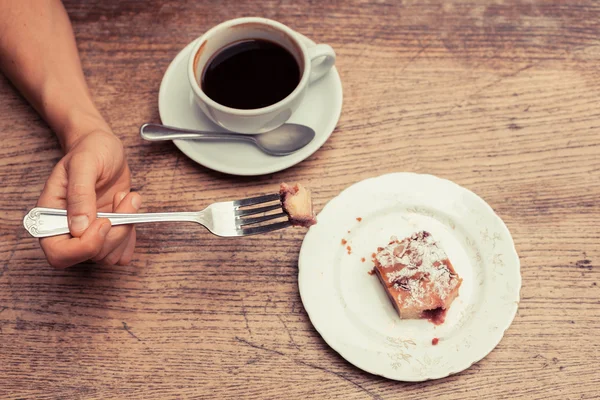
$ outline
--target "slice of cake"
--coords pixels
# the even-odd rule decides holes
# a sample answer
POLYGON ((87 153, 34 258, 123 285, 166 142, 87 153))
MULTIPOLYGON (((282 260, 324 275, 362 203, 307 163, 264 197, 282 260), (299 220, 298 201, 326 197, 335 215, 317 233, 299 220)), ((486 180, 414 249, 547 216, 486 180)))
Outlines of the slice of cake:
POLYGON ((380 248, 374 256, 375 272, 380 280, 401 319, 414 319, 425 318, 436 324, 444 323, 445 313, 457 296, 462 280, 457 274, 443 249, 435 242, 430 233, 422 231, 401 240, 393 237, 385 248, 380 248))
POLYGON ((295 226, 309 227, 317 223, 313 209, 310 191, 301 185, 297 183, 293 186, 291 186, 285 183, 281 183, 280 188, 280 194, 283 211, 287 214, 290 222, 295 226))

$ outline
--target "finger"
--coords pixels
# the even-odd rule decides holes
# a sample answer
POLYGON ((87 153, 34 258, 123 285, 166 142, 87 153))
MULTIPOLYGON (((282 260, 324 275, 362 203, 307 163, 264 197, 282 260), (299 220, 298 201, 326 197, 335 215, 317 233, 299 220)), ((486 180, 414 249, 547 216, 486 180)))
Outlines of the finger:
MULTIPOLYGON (((117 243, 117 247, 113 249, 114 243, 106 243, 99 255, 93 260, 103 264, 113 265, 117 263, 121 256, 127 244, 128 239, 131 234, 130 226, 131 226, 133 230, 133 225, 124 225, 125 226, 111 228, 111 232, 109 233, 109 237, 120 231, 118 230, 124 229, 128 230, 127 236, 119 243, 117 243)), ((127 195, 127 192, 117 192, 113 197, 112 212, 129 212, 124 202, 120 209, 119 206, 127 195)))
POLYGON ((53 169, 45 184, 37 203, 37 207, 46 207, 64 209, 66 208, 66 196, 68 181, 66 171, 62 162, 59 162, 53 169))
POLYGON ((67 195, 67 212, 70 231, 73 237, 80 237, 87 228, 96 218, 96 194, 95 187, 98 177, 98 173, 95 161, 94 156, 88 153, 75 153, 68 162, 67 169, 68 176, 67 195))
MULTIPOLYGON (((106 264, 113 265, 119 260, 127 244, 128 239, 131 234, 131 230, 128 235, 119 245, 100 261, 102 264, 106 264)), ((115 211, 118 209, 119 205, 127 195, 127 192, 117 192, 113 197, 113 201, 112 210, 115 211)), ((134 228, 132 224, 132 230, 134 228)))
MULTIPOLYGON (((118 248, 127 238, 132 230, 133 225, 123 225, 112 227, 107 237, 104 245, 101 251, 92 259, 95 261, 102 261, 109 264, 115 264, 119 261, 121 254, 114 254, 111 259, 106 259, 106 257, 118 248)), ((136 193, 129 193, 119 202, 117 207, 113 212, 120 213, 135 213, 141 204, 141 196, 136 193)), ((114 196, 113 203, 117 202, 120 193, 118 193, 114 196)))
POLYGON ((101 219, 96 219, 83 234, 81 237, 75 238, 64 235, 40 239, 40 243, 43 250, 50 265, 56 268, 65 268, 89 260, 98 254, 102 249, 105 239, 111 228, 110 220, 103 218, 101 219))
POLYGON ((125 248, 118 263, 120 265, 128 265, 131 261, 132 260, 135 248, 136 242, 137 237, 135 227, 132 231, 125 248))
POLYGON ((113 204, 112 208, 113 212, 115 212, 119 206, 119 205, 127 195, 127 192, 117 192, 113 197, 113 204))
POLYGON ((102 262, 106 264, 113 265, 118 264, 123 265, 127 265, 120 262, 125 252, 130 247, 135 246, 135 227, 133 227, 129 234, 121 244, 114 250, 106 256, 102 262))

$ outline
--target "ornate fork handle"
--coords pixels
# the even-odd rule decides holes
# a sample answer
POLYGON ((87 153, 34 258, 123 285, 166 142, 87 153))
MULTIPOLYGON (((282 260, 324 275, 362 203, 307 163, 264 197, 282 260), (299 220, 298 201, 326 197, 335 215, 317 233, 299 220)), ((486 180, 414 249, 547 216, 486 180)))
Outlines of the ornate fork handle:
MULTIPOLYGON (((24 217, 23 224, 26 230, 34 237, 41 238, 69 233, 69 230, 66 210, 38 207, 29 211, 27 215, 24 217)), ((196 222, 205 225, 204 211, 198 212, 181 212, 159 213, 126 214, 112 213, 98 213, 97 218, 108 218, 113 226, 119 225, 155 222, 196 222)))

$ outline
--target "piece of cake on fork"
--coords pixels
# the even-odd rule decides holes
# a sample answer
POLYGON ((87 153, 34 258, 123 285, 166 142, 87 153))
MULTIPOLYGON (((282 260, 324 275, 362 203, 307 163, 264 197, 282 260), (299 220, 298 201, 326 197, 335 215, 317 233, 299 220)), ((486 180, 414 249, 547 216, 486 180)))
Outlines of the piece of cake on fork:
POLYGON ((462 281, 454 269, 444 250, 440 248, 429 232, 421 231, 401 240, 393 237, 386 247, 380 248, 374 255, 375 272, 398 313, 401 319, 427 319, 436 324, 444 322, 446 312, 459 293, 459 289, 462 281))
POLYGON ((310 191, 300 184, 298 183, 292 186, 285 183, 281 183, 280 188, 280 196, 283 210, 288 216, 288 218, 292 225, 296 226, 309 227, 317 223, 313 209, 310 191))

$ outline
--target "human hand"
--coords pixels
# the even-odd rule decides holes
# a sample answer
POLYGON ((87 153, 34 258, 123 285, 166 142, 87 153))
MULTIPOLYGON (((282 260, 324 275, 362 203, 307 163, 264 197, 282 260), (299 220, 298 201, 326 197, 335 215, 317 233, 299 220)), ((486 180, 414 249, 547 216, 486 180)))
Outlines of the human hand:
POLYGON ((57 268, 64 268, 89 260, 109 264, 127 265, 131 260, 136 242, 135 228, 131 225, 113 227, 107 218, 96 218, 97 212, 135 213, 141 207, 141 196, 136 193, 130 193, 130 171, 127 164, 122 143, 114 134, 105 130, 96 130, 81 136, 71 145, 66 148, 66 154, 56 165, 46 183, 38 202, 37 206, 66 209, 69 223, 70 234, 39 239, 49 264, 57 268))

